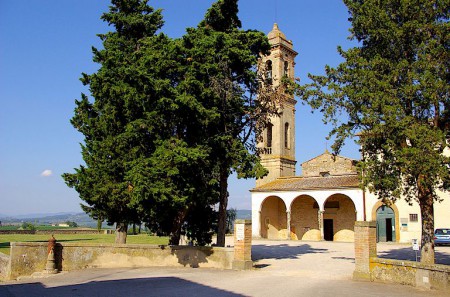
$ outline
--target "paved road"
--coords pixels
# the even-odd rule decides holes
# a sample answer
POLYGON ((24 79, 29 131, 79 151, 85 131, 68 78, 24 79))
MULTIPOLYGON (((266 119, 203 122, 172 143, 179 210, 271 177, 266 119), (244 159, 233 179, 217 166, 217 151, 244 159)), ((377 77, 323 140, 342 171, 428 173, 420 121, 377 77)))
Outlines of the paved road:
MULTIPOLYGON (((255 269, 248 271, 219 270, 199 268, 160 268, 116 269, 92 269, 61 274, 47 278, 32 279, 0 284, 0 297, 20 296, 105 296, 109 297, 118 296, 212 296, 216 297, 227 296, 376 296, 445 296, 450 296, 450 292, 423 291, 407 286, 366 282, 356 282, 351 279, 354 266, 353 244, 345 243, 282 241, 253 241, 253 256, 255 260, 255 269)), ((404 255, 409 247, 404 245, 383 245, 378 248, 381 253, 392 254, 400 250, 404 255)), ((438 249, 445 259, 450 259, 450 247, 438 249)))

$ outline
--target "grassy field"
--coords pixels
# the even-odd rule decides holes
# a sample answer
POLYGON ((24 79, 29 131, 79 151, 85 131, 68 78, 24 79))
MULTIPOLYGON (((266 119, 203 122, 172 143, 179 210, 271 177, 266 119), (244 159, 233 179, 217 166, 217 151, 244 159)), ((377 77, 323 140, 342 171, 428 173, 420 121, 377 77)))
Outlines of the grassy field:
MULTIPOLYGON (((56 241, 61 243, 68 242, 91 243, 114 243, 115 238, 115 234, 55 234, 56 241)), ((10 254, 10 242, 47 242, 51 235, 45 234, 2 234, 0 237, 0 252, 6 254, 10 254)), ((146 234, 142 234, 138 235, 127 235, 127 243, 132 244, 154 244, 163 245, 168 244, 168 237, 164 237, 150 236, 146 234)))

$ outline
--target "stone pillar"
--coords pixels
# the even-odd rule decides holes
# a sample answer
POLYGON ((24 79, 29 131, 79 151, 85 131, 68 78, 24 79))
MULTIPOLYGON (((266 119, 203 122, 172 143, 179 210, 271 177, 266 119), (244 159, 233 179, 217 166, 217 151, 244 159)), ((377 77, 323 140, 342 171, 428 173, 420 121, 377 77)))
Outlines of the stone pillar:
POLYGON ((291 212, 289 211, 286 212, 287 216, 287 240, 290 240, 291 238, 291 212))
POLYGON ((324 240, 324 230, 323 213, 325 212, 319 209, 318 214, 318 222, 320 233, 320 238, 321 236, 320 240, 324 240))
POLYGON ((235 221, 234 230, 234 260, 232 265, 233 269, 238 270, 243 270, 252 269, 253 263, 251 259, 252 237, 252 227, 251 220, 244 220, 240 219, 235 221))
POLYGON ((53 235, 52 236, 48 241, 47 249, 47 253, 48 257, 47 258, 46 267, 44 271, 44 273, 50 274, 54 274, 58 272, 58 269, 56 268, 56 264, 54 252, 56 244, 56 240, 53 235))
POLYGON ((355 247, 355 270, 353 274, 353 278, 356 279, 370 280, 370 258, 377 256, 376 229, 376 221, 356 221, 354 229, 355 233, 355 239, 354 243, 355 247))

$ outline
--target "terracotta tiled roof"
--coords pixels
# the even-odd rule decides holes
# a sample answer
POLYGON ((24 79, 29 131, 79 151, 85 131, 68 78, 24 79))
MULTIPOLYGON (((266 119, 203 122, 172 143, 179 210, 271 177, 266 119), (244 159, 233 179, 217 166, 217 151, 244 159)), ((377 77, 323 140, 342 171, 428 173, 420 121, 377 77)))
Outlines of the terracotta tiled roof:
POLYGON ((298 176, 300 177, 279 178, 271 182, 258 187, 251 190, 254 192, 279 191, 295 191, 304 190, 327 189, 354 188, 359 188, 359 180, 358 175, 354 174, 350 175, 345 175, 322 177, 323 176, 307 177, 298 176))

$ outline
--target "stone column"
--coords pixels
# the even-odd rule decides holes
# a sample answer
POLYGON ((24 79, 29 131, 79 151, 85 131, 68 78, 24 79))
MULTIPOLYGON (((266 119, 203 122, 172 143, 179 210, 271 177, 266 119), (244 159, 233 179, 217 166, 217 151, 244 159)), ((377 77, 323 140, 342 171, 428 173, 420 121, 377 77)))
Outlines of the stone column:
POLYGON ((238 270, 243 270, 252 269, 253 263, 251 259, 252 237, 252 229, 251 220, 236 220, 234 227, 234 260, 232 266, 233 269, 238 270))
POLYGON ((355 270, 353 274, 353 279, 359 279, 370 280, 370 258, 377 256, 376 235, 376 221, 355 221, 355 240, 354 244, 355 248, 355 270))
POLYGON ((321 236, 320 240, 324 240, 324 229, 323 224, 324 226, 323 219, 323 213, 325 212, 319 209, 318 214, 318 223, 320 232, 320 236, 321 236))
POLYGON ((259 214, 259 227, 258 225, 259 231, 259 238, 263 238, 263 228, 262 230, 263 226, 265 229, 265 222, 263 222, 262 213, 260 209, 259 214))
POLYGON ((287 216, 287 240, 290 240, 291 238, 291 212, 289 211, 286 212, 287 216))

